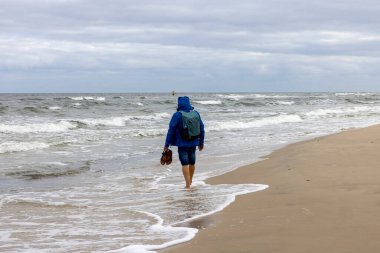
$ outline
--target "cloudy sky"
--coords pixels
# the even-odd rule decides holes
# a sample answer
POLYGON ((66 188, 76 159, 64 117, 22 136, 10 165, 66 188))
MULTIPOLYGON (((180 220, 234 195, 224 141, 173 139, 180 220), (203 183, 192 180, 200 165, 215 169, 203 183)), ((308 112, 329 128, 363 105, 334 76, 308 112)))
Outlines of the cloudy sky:
POLYGON ((88 0, 0 0, 0 92, 139 92, 156 91, 165 92, 173 90, 184 91, 224 91, 228 92, 249 91, 255 92, 270 91, 380 91, 380 27, 379 23, 380 7, 378 0, 323 0, 315 1, 293 0, 88 0))

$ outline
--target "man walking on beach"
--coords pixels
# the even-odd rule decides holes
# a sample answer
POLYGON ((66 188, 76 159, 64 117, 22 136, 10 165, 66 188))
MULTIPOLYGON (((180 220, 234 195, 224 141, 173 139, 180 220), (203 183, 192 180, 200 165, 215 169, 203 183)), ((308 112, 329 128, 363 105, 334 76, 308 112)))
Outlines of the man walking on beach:
POLYGON ((195 170, 196 155, 195 154, 197 145, 200 152, 202 151, 204 144, 204 125, 198 112, 191 106, 189 97, 185 96, 183 97, 178 97, 178 103, 177 112, 174 113, 170 121, 164 148, 164 152, 166 152, 170 145, 178 146, 178 152, 180 161, 182 165, 182 171, 186 184, 185 188, 190 189, 192 182, 192 180, 195 170))

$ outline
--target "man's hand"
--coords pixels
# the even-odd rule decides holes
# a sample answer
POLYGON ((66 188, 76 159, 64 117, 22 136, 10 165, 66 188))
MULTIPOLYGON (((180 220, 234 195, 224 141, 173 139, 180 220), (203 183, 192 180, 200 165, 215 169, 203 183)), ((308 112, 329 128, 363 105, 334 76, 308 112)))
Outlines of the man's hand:
POLYGON ((204 147, 204 145, 199 145, 198 147, 199 151, 202 151, 204 147))
POLYGON ((168 147, 164 147, 163 152, 166 152, 168 149, 168 147))

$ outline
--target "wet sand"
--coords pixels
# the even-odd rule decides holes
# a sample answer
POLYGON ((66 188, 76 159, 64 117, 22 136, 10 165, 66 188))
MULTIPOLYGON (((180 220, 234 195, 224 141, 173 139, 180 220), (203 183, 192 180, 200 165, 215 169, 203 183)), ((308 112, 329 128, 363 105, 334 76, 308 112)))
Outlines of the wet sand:
POLYGON ((207 182, 213 184, 228 184, 251 183, 267 184, 271 187, 263 191, 237 197, 236 201, 221 212, 186 224, 193 227, 202 228, 193 240, 161 251, 160 253, 188 252, 205 253, 274 253, 278 252, 285 253, 356 253, 360 252, 373 253, 380 252, 380 125, 367 128, 350 130, 340 133, 290 145, 274 152, 264 160, 212 179, 207 182))

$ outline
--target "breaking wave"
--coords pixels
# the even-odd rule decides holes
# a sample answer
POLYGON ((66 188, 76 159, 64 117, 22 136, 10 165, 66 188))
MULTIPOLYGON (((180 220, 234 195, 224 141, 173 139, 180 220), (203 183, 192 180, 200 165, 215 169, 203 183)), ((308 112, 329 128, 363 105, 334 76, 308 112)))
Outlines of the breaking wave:
POLYGON ((343 92, 339 93, 335 93, 336 96, 365 96, 374 95, 374 93, 368 93, 360 92, 356 93, 352 92, 343 92))
POLYGON ((218 97, 223 98, 228 100, 237 101, 247 96, 235 94, 219 94, 218 97))
POLYGON ((104 101, 107 99, 104 97, 100 97, 84 96, 79 96, 75 97, 68 97, 69 99, 77 101, 81 101, 85 100, 90 101, 92 100, 97 101, 104 101))
POLYGON ((155 121, 169 118, 171 115, 167 113, 154 113, 156 114, 148 115, 139 115, 131 116, 131 115, 119 117, 101 118, 76 119, 71 121, 76 123, 83 124, 90 126, 116 126, 114 127, 121 126, 125 126, 128 121, 155 121))
POLYGON ((166 133, 166 129, 160 129, 162 130, 155 129, 152 129, 148 130, 138 130, 133 133, 133 136, 136 137, 147 137, 164 136, 166 133))
POLYGON ((305 115, 309 117, 318 117, 333 116, 342 115, 347 116, 354 115, 360 113, 366 112, 371 113, 376 112, 380 113, 380 107, 361 106, 357 106, 352 108, 347 108, 327 109, 319 109, 312 111, 306 113, 305 115))
POLYGON ((281 115, 279 116, 269 117, 261 119, 250 121, 236 121, 220 122, 216 122, 210 123, 210 125, 208 128, 209 131, 233 130, 240 130, 249 128, 260 127, 271 125, 276 125, 284 123, 294 123, 303 121, 301 117, 298 115, 281 115))
POLYGON ((288 106, 293 105, 296 103, 293 101, 275 101, 274 104, 279 105, 290 105, 288 106))
POLYGON ((33 150, 48 148, 50 145, 46 144, 47 143, 35 142, 17 142, 12 141, 8 142, 5 142, 0 144, 0 154, 4 153, 8 153, 33 150))
POLYGON ((38 123, 16 124, 0 124, 0 133, 17 133, 21 134, 28 133, 40 133, 44 132, 48 133, 59 132, 64 132, 70 130, 87 126, 91 127, 96 126, 113 126, 118 127, 125 126, 128 121, 157 121, 169 118, 171 115, 167 113, 156 113, 149 115, 124 116, 120 117, 100 118, 76 119, 71 119, 61 120, 56 123, 38 123))
POLYGON ((222 103, 222 101, 220 100, 208 100, 206 101, 193 101, 193 103, 201 104, 204 105, 221 105, 222 103))
POLYGON ((56 106, 52 106, 47 109, 52 110, 61 110, 62 108, 63 107, 56 106))
POLYGON ((18 124, 14 125, 4 124, 0 124, 0 133, 29 133, 48 132, 64 132, 68 130, 73 129, 77 127, 78 126, 67 121, 61 121, 57 123, 38 123, 18 124))

